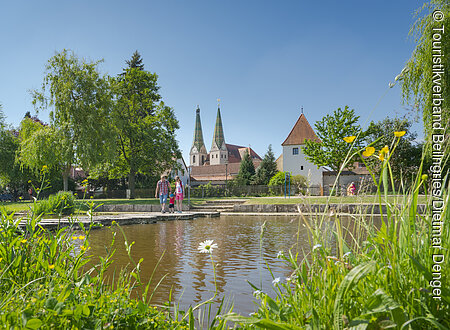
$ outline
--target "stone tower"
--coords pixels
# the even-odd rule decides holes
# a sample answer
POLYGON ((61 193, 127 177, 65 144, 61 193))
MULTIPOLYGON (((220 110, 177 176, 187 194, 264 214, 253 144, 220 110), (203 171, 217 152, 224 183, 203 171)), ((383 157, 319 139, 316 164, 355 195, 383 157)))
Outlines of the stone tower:
POLYGON ((212 145, 210 152, 210 165, 215 165, 228 163, 228 151, 225 142, 223 129, 220 111, 220 105, 217 111, 217 115, 212 145))
POLYGON ((200 109, 197 105, 196 114, 196 120, 195 125, 194 138, 192 146, 190 152, 190 166, 200 166, 204 164, 206 160, 207 155, 207 151, 204 143, 201 123, 200 114, 200 109))

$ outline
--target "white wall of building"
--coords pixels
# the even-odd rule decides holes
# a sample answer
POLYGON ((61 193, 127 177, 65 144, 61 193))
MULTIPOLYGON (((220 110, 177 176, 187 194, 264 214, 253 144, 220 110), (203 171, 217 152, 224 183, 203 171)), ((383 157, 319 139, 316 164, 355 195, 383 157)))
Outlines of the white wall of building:
POLYGON ((322 185, 322 179, 323 167, 317 168, 317 166, 309 162, 306 158, 301 149, 304 145, 288 145, 283 147, 283 171, 287 172, 291 172, 292 175, 302 175, 309 179, 310 185, 322 185), (297 148, 298 153, 294 155, 294 148, 297 148))
POLYGON ((177 159, 177 162, 180 167, 181 165, 181 170, 172 170, 171 175, 174 179, 175 176, 179 176, 184 185, 187 185, 189 178, 188 180, 189 175, 187 167, 185 166, 185 162, 181 159, 177 159))

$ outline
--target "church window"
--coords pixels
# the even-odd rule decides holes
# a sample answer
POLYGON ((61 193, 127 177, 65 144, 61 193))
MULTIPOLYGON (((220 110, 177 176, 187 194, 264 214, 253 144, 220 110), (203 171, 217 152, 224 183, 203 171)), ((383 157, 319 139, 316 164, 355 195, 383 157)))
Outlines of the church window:
POLYGON ((294 147, 293 150, 293 155, 298 155, 299 154, 299 150, 298 147, 294 147))
POLYGON ((193 155, 193 161, 191 162, 195 163, 195 155, 193 155))
POLYGON ((200 165, 203 165, 204 161, 204 156, 202 156, 202 164, 200 165))
POLYGON ((304 168, 302 164, 301 169, 302 171, 304 168))

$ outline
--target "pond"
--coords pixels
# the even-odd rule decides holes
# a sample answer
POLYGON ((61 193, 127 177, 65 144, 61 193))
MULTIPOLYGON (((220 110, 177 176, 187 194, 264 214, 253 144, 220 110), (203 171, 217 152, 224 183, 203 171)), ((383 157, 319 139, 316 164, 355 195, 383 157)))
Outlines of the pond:
MULTIPOLYGON (((234 302, 234 311, 243 315, 247 315, 256 309, 255 299, 252 294, 254 290, 247 281, 252 283, 270 295, 275 296, 272 282, 273 278, 268 269, 266 263, 270 266, 274 277, 280 277, 282 282, 293 272, 276 257, 279 251, 287 252, 291 247, 293 252, 299 251, 301 256, 311 250, 307 230, 298 216, 222 216, 218 218, 200 218, 193 220, 160 221, 154 224, 123 226, 128 242, 135 242, 132 248, 132 256, 136 262, 142 257, 141 275, 146 283, 155 270, 152 283, 156 284, 165 276, 152 298, 152 304, 161 304, 168 301, 171 289, 173 301, 179 301, 181 309, 187 310, 190 305, 195 305, 212 297, 214 292, 213 270, 209 254, 199 253, 198 248, 200 242, 209 239, 218 244, 218 248, 213 251, 213 256, 216 266, 218 296, 217 301, 224 296, 234 302), (261 227, 265 221, 266 227, 262 242, 260 239, 261 227), (161 263, 155 268, 161 257, 161 263)), ((106 247, 113 238, 109 227, 91 231, 90 244, 93 256, 104 256, 106 247)), ((118 270, 130 262, 124 247, 122 235, 118 232, 116 238, 116 252, 112 268, 118 270)))

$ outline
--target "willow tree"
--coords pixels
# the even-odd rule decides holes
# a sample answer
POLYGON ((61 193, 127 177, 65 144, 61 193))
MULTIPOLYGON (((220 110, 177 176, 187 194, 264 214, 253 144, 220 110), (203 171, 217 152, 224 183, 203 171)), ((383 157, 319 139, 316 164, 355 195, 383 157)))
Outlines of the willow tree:
POLYGON ((433 120, 441 122, 442 127, 447 126, 447 135, 449 130, 450 109, 450 39, 448 36, 450 29, 450 0, 433 0, 425 4, 416 13, 417 19, 410 30, 410 34, 416 43, 416 47, 413 52, 411 57, 406 66, 407 70, 402 81, 402 90, 403 98, 405 102, 413 105, 417 110, 422 112, 425 134, 429 142, 433 129, 433 120))
MULTIPOLYGON (((39 134, 47 133, 49 139, 55 136, 57 141, 51 147, 56 156, 55 160, 59 164, 51 164, 61 169, 64 183, 64 190, 68 190, 68 179, 70 167, 75 164, 80 165, 86 170, 105 160, 111 155, 109 147, 112 139, 112 133, 110 125, 111 96, 109 78, 101 75, 98 71, 98 65, 101 61, 93 62, 78 58, 72 51, 64 50, 50 58, 46 66, 45 75, 41 90, 33 90, 33 103, 37 110, 50 109, 50 127, 44 131, 38 130, 39 134)), ((31 154, 23 157, 24 164, 32 167, 37 163, 30 160, 40 158, 31 154)), ((24 145, 22 147, 28 149, 27 153, 42 152, 42 149, 31 149, 24 145)), ((28 140, 33 138, 27 135, 28 140)))
POLYGON ((136 51, 131 61, 127 61, 128 66, 114 81, 114 106, 112 112, 112 122, 117 152, 110 166, 106 170, 111 178, 127 177, 130 191, 130 197, 134 199, 135 191, 135 178, 137 173, 150 174, 154 175, 170 168, 175 165, 176 159, 181 156, 175 136, 175 130, 180 128, 173 109, 165 105, 159 92, 159 87, 157 83, 157 75, 145 70, 140 56, 136 51))

